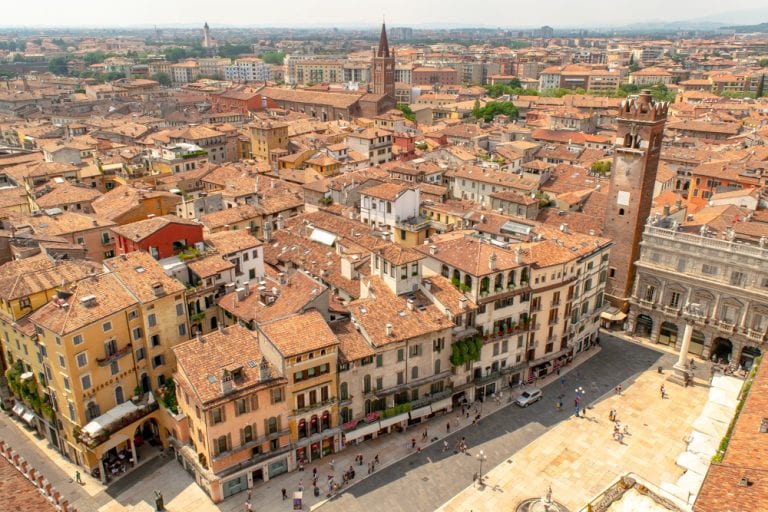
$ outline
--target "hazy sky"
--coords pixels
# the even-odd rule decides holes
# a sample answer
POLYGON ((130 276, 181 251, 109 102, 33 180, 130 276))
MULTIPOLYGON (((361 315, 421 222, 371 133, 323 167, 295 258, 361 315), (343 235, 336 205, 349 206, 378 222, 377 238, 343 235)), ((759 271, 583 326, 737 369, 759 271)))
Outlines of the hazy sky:
MULTIPOLYGON (((0 18, 0 26, 110 26, 191 24, 197 26, 208 20, 210 25, 265 26, 311 25, 316 24, 373 25, 386 16, 387 25, 448 24, 509 27, 524 27, 545 25, 569 27, 611 25, 619 25, 641 21, 686 20, 715 15, 721 12, 764 7, 765 2, 760 0, 670 0, 639 0, 635 2, 600 0, 546 0, 541 2, 522 0, 420 0, 386 0, 382 1, 362 0, 135 0, 35 0, 30 7, 19 1, 3 0, 0 18)), ((754 19, 754 24, 768 19, 754 19)))

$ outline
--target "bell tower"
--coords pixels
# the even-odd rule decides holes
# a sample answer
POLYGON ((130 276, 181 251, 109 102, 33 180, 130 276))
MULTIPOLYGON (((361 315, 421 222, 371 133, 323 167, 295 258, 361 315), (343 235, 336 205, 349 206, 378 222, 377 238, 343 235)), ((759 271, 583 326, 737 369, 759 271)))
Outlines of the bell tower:
POLYGON ((667 118, 668 102, 653 101, 649 90, 642 90, 639 95, 622 101, 618 117, 612 169, 604 222, 603 236, 611 238, 614 242, 610 255, 608 275, 605 291, 606 297, 611 304, 626 312, 629 306, 629 300, 636 272, 634 265, 638 258, 642 233, 650 213, 654 186, 660 154, 664 127, 667 118))
POLYGON ((395 59, 394 52, 389 49, 385 23, 382 23, 380 38, 378 48, 374 51, 373 60, 373 93, 378 94, 383 94, 390 97, 393 102, 395 99, 395 59))

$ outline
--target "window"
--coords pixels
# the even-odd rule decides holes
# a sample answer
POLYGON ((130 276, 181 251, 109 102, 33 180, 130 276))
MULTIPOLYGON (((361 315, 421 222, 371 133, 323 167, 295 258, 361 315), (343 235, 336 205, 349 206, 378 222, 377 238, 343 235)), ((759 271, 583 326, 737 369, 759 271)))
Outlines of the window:
POLYGON ((58 353, 59 366, 62 368, 66 368, 66 361, 63 355, 59 354, 58 353))
POLYGON ((371 377, 370 375, 366 375, 364 376, 363 389, 364 393, 370 393, 371 391, 371 377))
POLYGON ((239 416, 248 412, 248 400, 244 398, 235 400, 234 404, 235 408, 235 416, 239 416))
POLYGON ((242 429, 242 444, 245 444, 253 441, 255 436, 254 433, 254 427, 250 425, 248 425, 242 429))
POLYGON ((156 368, 165 364, 165 360, 164 355, 158 355, 152 358, 153 369, 154 368, 156 368))
POLYGON ((746 275, 744 272, 736 271, 731 271, 730 284, 733 286, 744 286, 746 283, 746 275))
POLYGON ((411 276, 417 276, 419 272, 419 268, 417 263, 413 263, 411 266, 411 276))
POLYGON ((76 416, 74 404, 72 402, 68 401, 68 405, 69 415, 71 421, 76 421, 76 416))
POLYGON ((347 400, 349 399, 348 390, 348 384, 345 382, 340 384, 340 399, 343 400, 347 400))
POLYGON ((20 299, 20 307, 23 308, 27 308, 31 307, 31 302, 29 297, 25 297, 20 299))
POLYGON ((273 404, 283 402, 284 400, 283 388, 273 388, 270 393, 271 403, 273 404))
POLYGON ((703 264, 702 267, 702 273, 708 275, 718 275, 719 273, 719 267, 709 264, 703 264))
POLYGON ((148 324, 150 327, 154 327, 156 324, 156 315, 153 313, 148 315, 148 324))
POLYGON ((156 347, 160 345, 160 339, 158 334, 155 334, 151 336, 151 345, 152 347, 156 347))
POLYGON ((379 391, 383 389, 383 377, 377 377, 376 380, 376 390, 379 391))
POLYGON ((71 387, 70 382, 68 377, 64 376, 63 375, 62 379, 64 387, 67 390, 71 390, 71 387))
POLYGON ((401 385, 403 384, 405 380, 404 377, 404 373, 403 371, 399 371, 398 373, 397 371, 397 385, 401 385))
POLYGON ((376 367, 379 368, 383 366, 383 354, 377 354, 376 357, 376 367))
POLYGON ((110 363, 110 369, 111 375, 117 375, 119 372, 119 363, 116 359, 110 363))
POLYGON ((81 352, 76 355, 76 360, 78 368, 83 368, 83 367, 87 366, 88 361, 87 354, 86 352, 81 352))
POLYGON ((137 327, 133 329, 133 338, 134 340, 138 340, 141 339, 143 334, 142 329, 141 327, 137 327))
POLYGON ((441 369, 441 360, 438 359, 434 361, 434 374, 436 375, 440 373, 441 369))
POLYGON ((400 362, 404 361, 404 349, 401 348, 397 350, 397 362, 400 362))
POLYGON ((408 275, 408 269, 407 265, 405 265, 401 267, 401 280, 403 280, 407 279, 408 275))
POLYGON ((681 295, 679 292, 671 292, 670 297, 669 306, 675 308, 679 307, 681 295))
POLYGON ((83 391, 90 389, 92 385, 91 380, 91 376, 88 374, 81 376, 81 382, 83 391))
POLYGON ((177 316, 182 316, 184 313, 184 305, 180 303, 178 304, 176 304, 176 312, 177 316))
POLYGON ((108 332, 109 331, 112 329, 112 326, 111 322, 105 322, 102 326, 104 332, 108 332))
POLYGON ((144 347, 141 347, 137 349, 136 354, 136 360, 138 361, 143 360, 146 356, 146 355, 144 347))
POLYGON ((625 212, 624 208, 620 208, 618 212, 619 216, 624 216, 625 212))
POLYGON ((411 379, 418 379, 419 372, 419 368, 416 366, 415 366, 411 368, 411 374, 412 372, 411 379))
POLYGON ((224 416, 223 407, 218 407, 211 410, 210 415, 210 422, 214 425, 224 422, 224 416))
POLYGON ((656 289, 655 287, 651 285, 647 285, 644 300, 651 302, 655 302, 655 295, 656 289))
POLYGON ((228 448, 227 437, 228 436, 219 436, 221 437, 217 438, 215 443, 216 453, 219 454, 226 452, 228 448))
POLYGON ((616 268, 614 267, 610 267, 609 270, 609 276, 610 278, 614 278, 616 274, 616 268))
POLYGON ((418 344, 416 345, 411 345, 409 348, 409 357, 415 357, 419 355, 420 355, 420 345, 418 344))
POLYGON ((102 241, 103 244, 107 244, 110 243, 110 237, 109 232, 103 232, 101 237, 102 241))
POLYGON ((182 337, 186 336, 186 325, 184 324, 179 324, 178 327, 178 332, 180 337, 182 337))

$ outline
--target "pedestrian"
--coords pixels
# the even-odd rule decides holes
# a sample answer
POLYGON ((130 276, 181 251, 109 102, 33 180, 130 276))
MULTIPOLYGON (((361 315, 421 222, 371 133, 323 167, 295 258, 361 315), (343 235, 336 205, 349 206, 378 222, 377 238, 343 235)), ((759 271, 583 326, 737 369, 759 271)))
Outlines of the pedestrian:
POLYGON ((618 395, 622 395, 623 386, 620 383, 618 386, 618 395))
POLYGON ((317 467, 313 468, 313 478, 316 478, 317 476, 317 467))
POLYGON ((446 425, 446 433, 450 433, 450 422, 447 422, 446 425))
POLYGON ((304 488, 303 483, 303 479, 300 479, 299 486, 298 485, 298 490, 303 492, 304 488))
POLYGON ((312 486, 316 488, 317 486, 318 481, 317 477, 313 477, 312 482, 312 486))
POLYGON ((447 440, 444 440, 443 443, 443 450, 441 451, 445 452, 446 451, 448 447, 448 443, 447 440))
POLYGON ((282 500, 284 500, 288 499, 287 490, 284 488, 282 488, 282 500))
POLYGON ((82 478, 81 480, 81 475, 79 471, 76 471, 76 481, 77 483, 82 485, 83 483, 82 478))
POLYGON ((247 494, 247 501, 251 502, 252 493, 252 489, 249 488, 247 494))
POLYGON ((250 501, 247 501, 245 504, 245 510, 248 512, 252 511, 252 505, 250 501))
POLYGON ((372 472, 373 463, 369 463, 368 466, 368 474, 369 476, 372 472))
POLYGON ((481 419, 481 415, 482 414, 478 413, 475 418, 475 423, 479 422, 480 417, 481 419))
POLYGON ((299 462, 299 471, 304 471, 304 464, 303 459, 300 459, 299 462))
POLYGON ((378 452, 375 456, 374 460, 374 464, 379 464, 379 456, 378 452))
POLYGON ((556 408, 559 412, 562 408, 562 401, 560 400, 559 399, 556 403, 556 408))
POLYGON ((330 468, 332 472, 335 470, 335 459, 332 459, 329 464, 330 468))
MULTIPOLYGON (((460 424, 460 417, 457 413, 455 420, 455 424, 456 428, 458 428, 460 424)), ((463 407, 462 410, 463 412, 463 407)))
POLYGON ((415 449, 416 446, 416 442, 415 438, 412 438, 411 441, 411 449, 415 449))
POLYGON ((424 440, 424 441, 428 439, 428 429, 425 428, 422 435, 422 440, 424 440))
POLYGON ((662 399, 666 398, 665 388, 664 384, 661 384, 660 389, 660 394, 662 399))

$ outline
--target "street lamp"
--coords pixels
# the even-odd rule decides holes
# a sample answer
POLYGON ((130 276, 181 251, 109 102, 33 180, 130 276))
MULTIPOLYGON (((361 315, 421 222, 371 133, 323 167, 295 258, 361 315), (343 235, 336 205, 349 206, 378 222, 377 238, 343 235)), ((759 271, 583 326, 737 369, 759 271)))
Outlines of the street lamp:
POLYGON ((482 472, 483 461, 487 459, 486 455, 485 455, 483 450, 480 450, 478 454, 476 456, 479 461, 480 466, 479 471, 478 483, 482 486, 483 484, 482 477, 483 479, 482 472))
POLYGON ((581 401, 585 393, 584 389, 581 387, 579 387, 575 389, 576 397, 576 416, 579 417, 579 409, 581 405, 581 401))

